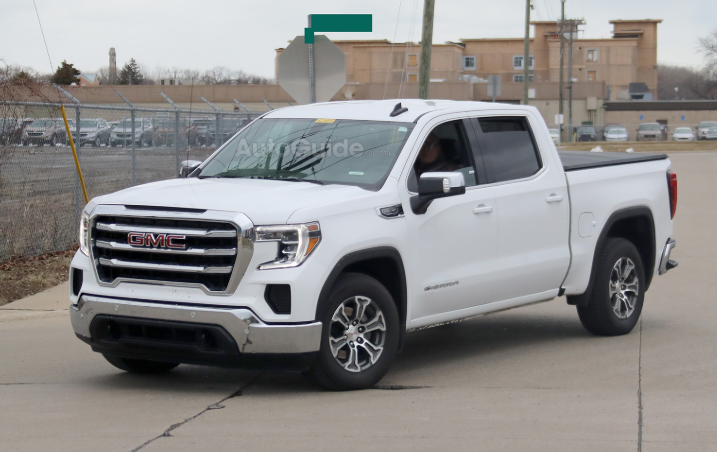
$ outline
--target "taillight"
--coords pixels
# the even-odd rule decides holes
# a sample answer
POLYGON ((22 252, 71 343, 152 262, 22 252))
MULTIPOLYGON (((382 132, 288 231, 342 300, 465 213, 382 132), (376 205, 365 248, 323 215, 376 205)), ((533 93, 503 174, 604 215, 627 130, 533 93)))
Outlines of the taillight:
POLYGON ((667 178, 669 195, 670 205, 671 218, 674 218, 676 212, 677 204, 677 174, 670 170, 667 173, 667 178))

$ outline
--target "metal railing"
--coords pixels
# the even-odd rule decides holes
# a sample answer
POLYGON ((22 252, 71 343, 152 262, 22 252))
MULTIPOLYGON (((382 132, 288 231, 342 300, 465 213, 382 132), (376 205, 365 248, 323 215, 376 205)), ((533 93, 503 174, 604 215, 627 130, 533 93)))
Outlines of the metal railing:
MULTIPOLYGON (((157 108, 127 102, 127 106, 80 103, 75 99, 65 105, 69 124, 90 198, 117 191, 140 184, 178 177, 181 160, 204 160, 245 125, 263 113, 250 111, 235 99, 236 111, 223 111, 215 107, 194 109, 181 108, 165 96, 170 108, 157 108)), ((77 230, 84 199, 60 109, 63 104, 55 102, 0 101, 0 263, 16 256, 23 257, 68 249, 77 242, 77 230)))

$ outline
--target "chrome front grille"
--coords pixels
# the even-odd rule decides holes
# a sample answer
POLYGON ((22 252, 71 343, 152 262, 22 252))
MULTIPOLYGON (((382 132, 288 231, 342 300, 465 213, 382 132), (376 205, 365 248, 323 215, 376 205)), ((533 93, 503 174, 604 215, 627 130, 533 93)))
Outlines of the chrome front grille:
POLYGON ((236 225, 229 222, 154 217, 99 215, 92 219, 92 252, 99 280, 107 285, 120 281, 126 281, 199 286, 207 291, 220 293, 228 291, 245 243, 236 225), (137 236, 143 242, 146 237, 147 244, 137 244, 137 236), (177 242, 170 242, 170 237, 177 242), (130 236, 134 237, 131 244, 130 236))

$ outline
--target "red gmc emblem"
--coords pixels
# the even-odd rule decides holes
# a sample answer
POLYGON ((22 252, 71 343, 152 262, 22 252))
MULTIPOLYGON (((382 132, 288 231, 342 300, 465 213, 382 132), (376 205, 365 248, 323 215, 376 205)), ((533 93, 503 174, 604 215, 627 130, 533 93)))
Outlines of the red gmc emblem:
POLYGON ((161 233, 155 234, 151 233, 131 232, 128 235, 128 244, 137 247, 160 248, 182 250, 186 249, 186 243, 177 243, 177 241, 186 239, 186 235, 182 235, 161 233))

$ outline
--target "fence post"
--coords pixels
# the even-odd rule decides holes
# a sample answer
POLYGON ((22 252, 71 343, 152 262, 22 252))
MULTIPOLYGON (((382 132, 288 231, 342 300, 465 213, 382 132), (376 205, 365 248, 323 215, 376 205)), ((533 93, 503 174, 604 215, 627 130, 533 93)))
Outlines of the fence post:
POLYGON ((136 160, 135 137, 135 111, 132 107, 131 114, 131 135, 132 157, 132 186, 136 186, 136 160))
MULTIPOLYGON (((179 175, 179 154, 180 150, 179 139, 179 134, 180 114, 178 110, 175 114, 175 122, 176 126, 175 131, 175 157, 176 169, 175 174, 179 175)), ((187 146, 189 146, 189 126, 187 129, 187 146)))
POLYGON ((221 118, 219 113, 216 113, 215 126, 215 149, 218 149, 220 145, 221 130, 220 129, 221 118))

